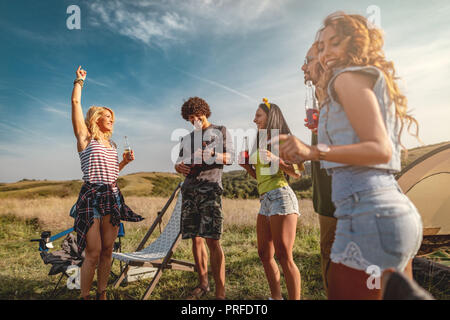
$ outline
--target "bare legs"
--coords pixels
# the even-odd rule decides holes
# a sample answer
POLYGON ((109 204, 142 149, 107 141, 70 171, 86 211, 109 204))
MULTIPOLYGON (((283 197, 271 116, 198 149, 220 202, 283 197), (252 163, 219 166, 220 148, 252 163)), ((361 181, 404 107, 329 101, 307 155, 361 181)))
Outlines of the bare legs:
POLYGON ((270 220, 266 217, 258 214, 257 221, 257 233, 258 253, 264 269, 271 293, 271 297, 276 300, 280 300, 282 299, 280 283, 280 272, 278 268, 277 264, 274 258, 275 249, 274 248, 271 230, 270 229, 270 220))
POLYGON ((117 237, 119 227, 111 225, 109 216, 107 216, 101 220, 101 235, 102 245, 100 255, 100 260, 97 272, 98 290, 97 288, 98 293, 102 293, 100 297, 101 300, 106 300, 106 296, 104 293, 107 287, 108 279, 110 274, 112 259, 112 255, 114 244, 114 242, 117 237))
POLYGON ((104 294, 99 295, 101 300, 106 298, 104 292, 106 289, 111 266, 113 246, 118 232, 118 227, 114 227, 110 222, 110 216, 105 216, 100 222, 100 219, 95 219, 87 234, 86 241, 85 258, 81 270, 81 297, 87 297, 91 288, 95 270, 98 264, 97 279, 97 291, 104 294))
POLYGON ((258 253, 263 265, 269 285, 273 299, 282 299, 280 284, 280 273, 274 257, 274 252, 282 267, 290 300, 299 300, 301 292, 301 280, 300 273, 294 262, 292 252, 295 239, 297 222, 298 215, 294 214, 288 215, 276 215, 269 218, 258 214, 257 223, 258 253))
POLYGON ((80 281, 81 291, 81 297, 85 298, 89 296, 89 293, 92 283, 96 267, 99 260, 101 249, 100 222, 99 219, 94 219, 94 222, 90 228, 86 236, 86 240, 85 257, 81 269, 81 277, 80 281))
POLYGON ((381 299, 381 290, 377 289, 368 289, 367 282, 369 276, 365 271, 353 269, 343 265, 331 262, 329 272, 328 300, 377 300, 381 299))
POLYGON ((208 256, 204 243, 203 238, 199 237, 192 238, 192 248, 195 264, 198 271, 199 283, 201 286, 206 288, 208 285, 208 264, 207 260, 208 256))
MULTIPOLYGON (((380 289, 369 289, 367 285, 367 280, 369 276, 366 272, 350 268, 341 264, 338 264, 331 262, 329 273, 329 294, 328 298, 331 300, 380 300, 382 297, 382 290, 383 284, 387 281, 384 278, 389 276, 394 269, 388 270, 384 272, 380 283, 381 284, 380 289)), ((412 279, 412 259, 408 264, 404 272, 408 278, 412 279)))
POLYGON ((408 263, 404 271, 404 273, 409 279, 413 280, 413 273, 412 262, 412 258, 408 263))
MULTIPOLYGON (((210 252, 210 259, 211 267, 215 284, 215 294, 217 299, 225 299, 225 257, 222 248, 220 244, 220 240, 210 239, 206 238, 206 243, 210 252)), ((193 247, 192 248, 195 262, 198 272, 200 286, 204 287, 208 286, 208 266, 207 260, 208 256, 203 238, 199 237, 192 238, 193 247)))

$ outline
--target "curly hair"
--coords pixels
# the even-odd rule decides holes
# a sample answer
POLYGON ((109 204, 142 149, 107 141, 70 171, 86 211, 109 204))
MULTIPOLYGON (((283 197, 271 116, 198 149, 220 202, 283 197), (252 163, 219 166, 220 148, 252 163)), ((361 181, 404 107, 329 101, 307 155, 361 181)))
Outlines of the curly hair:
POLYGON ((208 103, 204 100, 198 97, 192 97, 183 103, 181 110, 181 114, 183 118, 187 121, 189 120, 189 116, 192 115, 201 116, 203 115, 207 117, 205 118, 210 118, 211 112, 208 103))
POLYGON ((327 89, 329 81, 333 75, 335 68, 344 68, 350 66, 374 66, 382 71, 386 80, 389 97, 395 105, 395 116, 400 119, 401 125, 398 140, 402 148, 406 149, 401 142, 401 135, 405 124, 407 124, 408 132, 413 135, 420 141, 418 136, 419 128, 417 120, 412 116, 408 114, 407 99, 400 91, 396 82, 399 78, 396 75, 394 64, 392 61, 387 61, 383 49, 384 41, 382 31, 374 26, 364 16, 353 14, 346 14, 342 12, 335 12, 327 17, 323 24, 323 28, 319 30, 318 35, 327 27, 332 27, 336 32, 337 37, 342 41, 348 39, 346 50, 346 57, 340 61, 330 70, 324 71, 321 76, 318 86, 320 93, 321 107, 329 101, 327 89), (415 134, 410 132, 411 124, 415 124, 416 130, 415 134))
POLYGON ((91 106, 87 112, 85 120, 85 123, 93 139, 97 140, 100 139, 110 139, 112 135, 112 131, 106 132, 101 132, 98 126, 97 122, 102 115, 106 112, 110 112, 113 123, 115 122, 114 112, 109 108, 101 106, 91 106))

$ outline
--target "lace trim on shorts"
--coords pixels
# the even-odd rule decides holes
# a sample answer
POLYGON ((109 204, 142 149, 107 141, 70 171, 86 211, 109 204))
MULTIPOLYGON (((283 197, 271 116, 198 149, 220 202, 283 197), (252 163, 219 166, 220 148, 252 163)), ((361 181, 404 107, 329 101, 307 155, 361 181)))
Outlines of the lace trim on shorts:
POLYGON ((340 263, 344 265, 354 269, 366 271, 368 267, 373 265, 363 258, 361 251, 358 245, 353 242, 349 242, 344 252, 337 254, 331 254, 330 257, 333 263, 340 263))

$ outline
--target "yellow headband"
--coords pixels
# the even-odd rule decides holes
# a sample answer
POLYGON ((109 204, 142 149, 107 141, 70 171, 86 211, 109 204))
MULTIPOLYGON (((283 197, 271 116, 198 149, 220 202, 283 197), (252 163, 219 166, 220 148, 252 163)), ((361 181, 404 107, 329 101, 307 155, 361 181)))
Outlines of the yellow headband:
POLYGON ((271 106, 270 103, 269 103, 267 98, 263 98, 263 101, 270 111, 271 106))

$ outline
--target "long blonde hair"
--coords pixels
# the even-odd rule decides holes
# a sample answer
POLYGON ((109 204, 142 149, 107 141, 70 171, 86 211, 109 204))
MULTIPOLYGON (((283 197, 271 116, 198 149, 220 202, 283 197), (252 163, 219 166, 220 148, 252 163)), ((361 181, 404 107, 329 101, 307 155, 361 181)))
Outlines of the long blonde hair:
POLYGON ((92 139, 98 140, 102 140, 104 139, 109 140, 112 135, 112 131, 104 132, 101 131, 97 123, 100 117, 107 111, 111 113, 112 120, 114 124, 115 119, 114 112, 109 108, 101 106, 91 106, 87 112, 85 120, 85 123, 88 129, 92 139))
MULTIPOLYGON (((395 105, 395 112, 396 118, 400 120, 401 125, 399 133, 398 142, 405 151, 406 149, 401 142, 401 135, 405 124, 407 124, 408 132, 420 141, 418 136, 419 128, 417 120, 412 116, 408 114, 407 99, 400 91, 395 80, 398 80, 393 62, 386 60, 383 49, 384 41, 382 31, 374 26, 364 16, 353 14, 349 15, 342 12, 337 12, 328 16, 323 23, 323 27, 319 32, 330 26, 334 28, 338 37, 342 40, 349 38, 346 50, 346 57, 334 67, 343 68, 350 66, 374 66, 382 71, 386 81, 389 97, 395 105), (411 133, 410 129, 414 123, 416 128, 416 133, 411 133)), ((322 73, 318 85, 320 91, 321 105, 323 105, 329 101, 327 88, 330 80, 335 70, 327 70, 322 73)))

